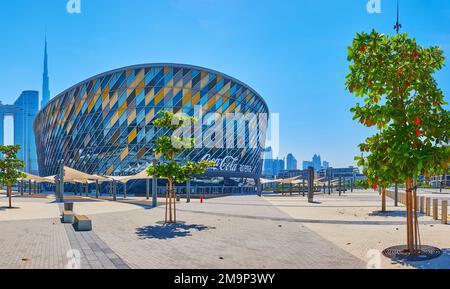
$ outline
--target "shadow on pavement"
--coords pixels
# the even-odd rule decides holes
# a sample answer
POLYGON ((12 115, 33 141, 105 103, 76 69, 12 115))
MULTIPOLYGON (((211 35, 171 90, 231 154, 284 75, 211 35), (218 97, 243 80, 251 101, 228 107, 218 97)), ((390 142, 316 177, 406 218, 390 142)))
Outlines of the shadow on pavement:
POLYGON ((404 261, 404 262, 397 261, 399 264, 413 267, 417 269, 450 269, 450 248, 445 248, 447 249, 441 249, 442 251, 442 255, 438 258, 432 260, 421 262, 404 261))
POLYGON ((12 208, 5 206, 1 207, 0 206, 0 211, 14 210, 18 210, 22 208, 18 207, 12 207, 12 208))
MULTIPOLYGON (((368 214, 368 216, 373 217, 397 217, 406 218, 406 211, 388 211, 384 212, 380 211, 375 211, 373 212, 368 214)), ((419 214, 418 214, 420 218, 423 215, 419 214)))
POLYGON ((192 231, 204 231, 212 229, 203 225, 197 225, 175 224, 169 224, 167 225, 149 226, 143 227, 136 229, 136 234, 142 239, 159 239, 161 240, 192 236, 192 231))

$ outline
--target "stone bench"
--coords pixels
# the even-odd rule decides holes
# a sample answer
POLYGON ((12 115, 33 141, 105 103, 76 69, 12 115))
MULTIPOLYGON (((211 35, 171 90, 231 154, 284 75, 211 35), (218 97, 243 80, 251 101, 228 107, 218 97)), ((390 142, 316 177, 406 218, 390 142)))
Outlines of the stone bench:
POLYGON ((63 213, 63 218, 62 218, 63 223, 66 223, 73 224, 75 220, 75 215, 73 211, 71 211, 65 210, 63 213))
POLYGON ((80 231, 91 231, 92 229, 92 221, 86 216, 82 215, 79 215, 75 216, 75 225, 77 230, 80 231))

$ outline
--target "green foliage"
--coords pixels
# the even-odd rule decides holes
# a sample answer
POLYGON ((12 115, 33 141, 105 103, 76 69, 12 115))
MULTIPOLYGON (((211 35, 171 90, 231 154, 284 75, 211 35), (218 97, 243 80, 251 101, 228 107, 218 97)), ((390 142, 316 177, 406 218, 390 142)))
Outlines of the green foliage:
POLYGON ((447 170, 450 153, 448 145, 450 124, 449 112, 445 108, 444 96, 432 74, 442 69, 445 60, 442 50, 437 47, 424 48, 417 44, 415 39, 410 39, 406 33, 392 37, 373 31, 369 34, 363 33, 357 35, 352 44, 348 49, 348 60, 352 62, 349 68, 351 73, 346 77, 346 88, 358 97, 363 98, 363 104, 358 104, 350 110, 354 115, 354 119, 367 127, 377 127, 379 131, 359 146, 362 153, 361 157, 356 157, 359 166, 364 167, 364 173, 368 178, 368 184, 374 187, 378 185, 385 187, 391 184, 404 182, 408 178, 417 179, 420 174, 440 174, 447 170))
POLYGON ((175 130, 186 126, 197 122, 197 121, 194 117, 190 117, 180 114, 174 114, 173 112, 169 111, 162 111, 159 118, 154 121, 153 124, 156 128, 163 128, 167 129, 171 131, 175 131, 175 130))
MULTIPOLYGON (((179 164, 174 157, 187 149, 192 149, 194 146, 194 139, 190 138, 171 137, 167 135, 156 138, 155 143, 154 152, 158 155, 163 157, 163 159, 151 166, 147 168, 147 175, 159 178, 166 178, 171 182, 182 183, 188 181, 191 176, 203 174, 209 167, 215 166, 215 162, 209 161, 202 161, 197 163, 191 162, 187 162, 184 164, 179 164)), ((169 111, 164 111, 158 119, 154 121, 153 125, 158 128, 167 130, 167 134, 172 133, 178 129, 196 122, 195 118, 176 115, 169 111)))
POLYGON ((157 178, 165 178, 173 180, 176 183, 182 183, 188 181, 191 177, 191 176, 203 174, 207 168, 215 165, 215 163, 210 161, 202 161, 198 163, 188 162, 184 165, 181 165, 174 161, 164 163, 158 163, 146 169, 149 176, 153 176, 157 178))
POLYGON ((0 154, 4 156, 0 161, 0 182, 4 184, 11 184, 16 183, 19 178, 22 178, 27 176, 19 171, 19 170, 24 168, 24 162, 16 157, 20 149, 20 145, 12 146, 6 146, 0 145, 0 154))

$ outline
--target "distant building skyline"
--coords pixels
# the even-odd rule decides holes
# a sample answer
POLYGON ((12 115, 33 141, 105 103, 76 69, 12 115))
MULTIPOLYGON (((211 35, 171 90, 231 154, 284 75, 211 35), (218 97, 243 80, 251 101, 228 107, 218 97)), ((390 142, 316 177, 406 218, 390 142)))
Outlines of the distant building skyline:
POLYGON ((14 121, 13 138, 13 145, 20 145, 21 148, 18 154, 18 158, 24 161, 25 166, 24 171, 28 173, 37 174, 38 170, 37 157, 33 125, 34 120, 39 110, 39 91, 23 91, 19 97, 14 103, 13 105, 4 105, 0 103, 0 145, 4 145, 4 120, 6 116, 12 116, 14 121))
POLYGON ((317 154, 314 154, 311 161, 303 161, 303 170, 307 170, 309 167, 313 167, 316 172, 322 169, 326 169, 330 167, 330 163, 327 161, 323 161, 323 164, 322 161, 321 156, 317 154))
POLYGON ((298 168, 298 164, 297 160, 293 154, 291 153, 289 153, 286 158, 286 169, 290 171, 293 170, 297 170, 298 168))
POLYGON ((48 60, 47 41, 47 37, 45 37, 44 57, 43 75, 42 86, 42 93, 41 108, 43 108, 50 100, 49 76, 48 67, 48 60))

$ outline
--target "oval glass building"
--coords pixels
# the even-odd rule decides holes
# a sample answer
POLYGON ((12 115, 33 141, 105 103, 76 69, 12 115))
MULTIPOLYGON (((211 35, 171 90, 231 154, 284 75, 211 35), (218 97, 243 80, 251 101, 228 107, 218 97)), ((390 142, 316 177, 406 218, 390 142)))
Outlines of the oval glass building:
MULTIPOLYGON (((34 123, 40 176, 48 176, 57 174, 59 165, 62 160, 65 165, 90 174, 118 176, 133 175, 140 172, 154 161, 153 140, 162 134, 151 125, 160 112, 166 110, 197 117, 200 122, 192 126, 192 131, 196 138, 196 147, 181 154, 179 159, 196 161, 204 159, 216 160, 217 166, 208 170, 205 175, 196 177, 193 182, 196 186, 213 188, 213 191, 233 192, 246 190, 251 191, 260 177, 262 169, 262 158, 267 126, 268 107, 260 95, 247 85, 222 73, 199 67, 175 64, 147 64, 123 68, 104 73, 86 80, 64 91, 49 102, 38 114, 34 123), (244 119, 244 127, 233 116, 244 119)), ((134 183, 130 189, 138 193, 142 184, 134 183)))

